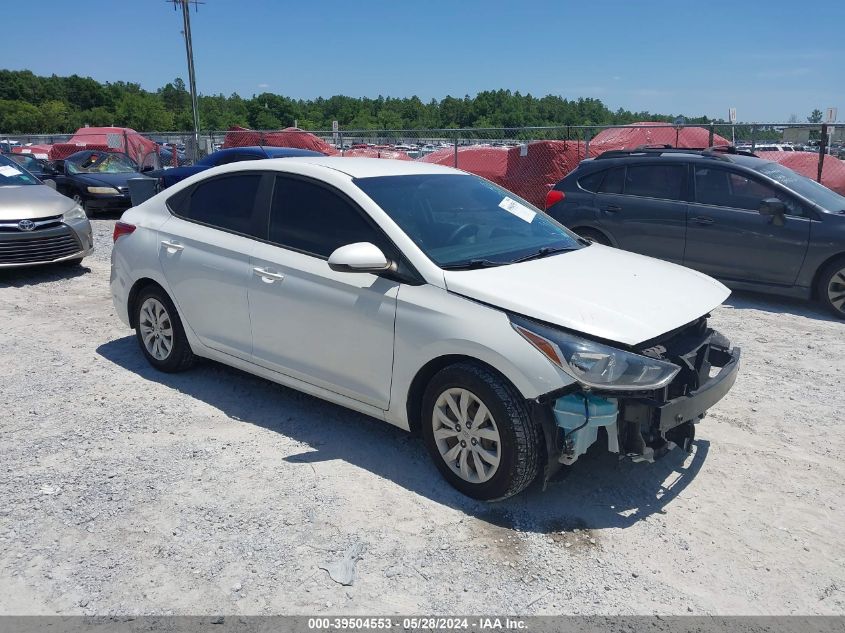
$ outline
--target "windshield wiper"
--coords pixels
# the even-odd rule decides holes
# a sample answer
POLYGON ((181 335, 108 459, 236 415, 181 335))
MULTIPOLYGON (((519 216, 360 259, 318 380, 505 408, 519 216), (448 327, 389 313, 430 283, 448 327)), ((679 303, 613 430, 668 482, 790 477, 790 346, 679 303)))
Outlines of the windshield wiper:
POLYGON ((494 267, 502 265, 509 262, 497 262, 485 259, 475 259, 464 262, 459 262, 441 267, 445 270, 467 270, 494 267))
POLYGON ((571 247, 560 247, 556 248, 552 247, 543 247, 531 254, 513 260, 514 263, 518 263, 536 259, 540 259, 545 257, 563 252, 570 251, 575 249, 571 247))

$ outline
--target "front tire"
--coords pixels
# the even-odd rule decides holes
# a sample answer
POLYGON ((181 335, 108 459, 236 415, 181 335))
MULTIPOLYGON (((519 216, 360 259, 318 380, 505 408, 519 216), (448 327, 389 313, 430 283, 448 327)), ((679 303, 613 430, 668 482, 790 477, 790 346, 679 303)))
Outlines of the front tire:
POLYGON ((141 291, 135 303, 136 338, 148 362, 155 368, 163 372, 172 373, 186 370, 194 364, 195 359, 174 304, 163 290, 154 285, 141 291))
POLYGON ((838 258, 826 266, 821 272, 818 283, 817 294, 822 303, 836 316, 841 319, 845 319, 845 258, 838 258))
POLYGON ((525 401, 516 389, 502 377, 490 369, 473 363, 460 363, 444 368, 432 378, 423 397, 422 412, 422 428, 426 446, 439 471, 452 486, 468 496, 487 501, 503 499, 517 494, 531 484, 539 472, 542 449, 542 437, 539 427, 531 418, 525 401))

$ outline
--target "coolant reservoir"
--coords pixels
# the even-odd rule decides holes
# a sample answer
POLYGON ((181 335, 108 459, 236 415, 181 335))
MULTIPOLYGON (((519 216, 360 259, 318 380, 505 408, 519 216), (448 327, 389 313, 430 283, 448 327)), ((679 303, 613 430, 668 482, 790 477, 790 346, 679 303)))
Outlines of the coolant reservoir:
POLYGON ((608 449, 612 452, 618 452, 618 435, 616 423, 618 412, 618 401, 614 398, 604 398, 590 394, 579 393, 567 395, 556 400, 553 409, 557 425, 565 432, 566 444, 559 461, 567 465, 573 463, 596 441, 599 427, 606 427, 608 436, 608 449))

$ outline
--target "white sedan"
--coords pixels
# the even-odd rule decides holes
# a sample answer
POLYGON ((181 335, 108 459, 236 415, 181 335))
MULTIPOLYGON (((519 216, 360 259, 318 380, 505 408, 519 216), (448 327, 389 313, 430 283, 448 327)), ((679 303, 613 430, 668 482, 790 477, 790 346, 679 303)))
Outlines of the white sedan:
POLYGON ((602 436, 608 450, 649 462, 676 445, 690 447, 696 423, 732 386, 739 367, 739 350, 707 325, 707 316, 730 292, 712 278, 676 265, 586 242, 519 197, 477 176, 433 164, 361 158, 317 157, 235 163, 202 172, 127 211, 115 226, 111 287, 118 316, 136 332, 142 353, 159 371, 187 370, 198 357, 212 359, 421 433, 438 469, 453 486, 476 499, 499 499, 518 493, 541 475, 546 480, 562 465, 570 465, 602 436))

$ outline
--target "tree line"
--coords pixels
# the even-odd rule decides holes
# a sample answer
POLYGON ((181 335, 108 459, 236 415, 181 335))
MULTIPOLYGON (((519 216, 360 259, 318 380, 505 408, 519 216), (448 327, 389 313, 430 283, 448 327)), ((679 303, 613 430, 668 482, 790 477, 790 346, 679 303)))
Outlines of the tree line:
MULTIPOLYGON (((297 124, 302 129, 327 131, 335 120, 346 130, 373 130, 476 127, 509 128, 528 126, 616 125, 642 121, 673 122, 677 115, 609 109, 601 100, 592 98, 567 99, 553 94, 539 97, 508 90, 483 91, 474 96, 451 97, 424 102, 416 96, 404 98, 357 98, 341 96, 303 100, 266 92, 245 99, 238 95, 201 95, 198 99, 201 128, 205 130, 223 130, 235 125, 258 129, 279 129, 297 124)), ((84 125, 129 127, 141 131, 187 130, 192 128, 190 97, 183 80, 178 78, 153 92, 142 89, 140 84, 122 81, 101 83, 89 77, 36 76, 32 71, 0 70, 0 134, 69 133, 84 125)), ((706 116, 686 117, 688 123, 708 124, 712 121, 706 116)))

